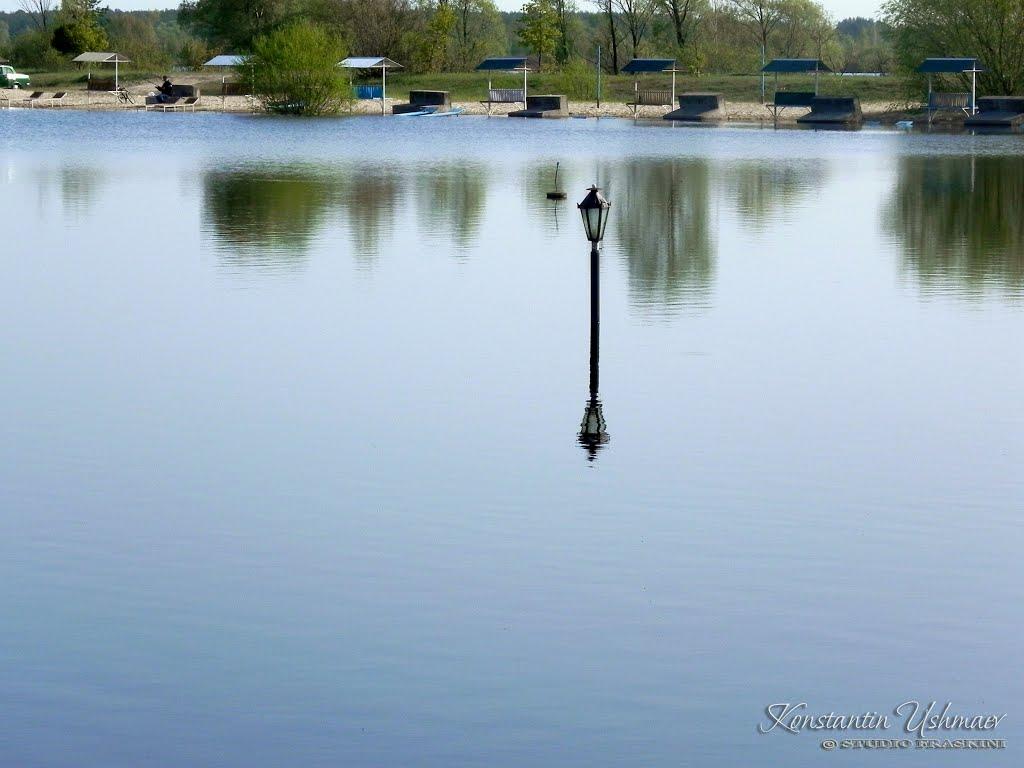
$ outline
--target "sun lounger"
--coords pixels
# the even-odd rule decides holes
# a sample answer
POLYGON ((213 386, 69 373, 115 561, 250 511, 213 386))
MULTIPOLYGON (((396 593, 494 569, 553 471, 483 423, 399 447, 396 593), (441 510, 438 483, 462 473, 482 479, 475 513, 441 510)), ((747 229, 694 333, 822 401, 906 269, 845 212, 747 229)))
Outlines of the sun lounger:
POLYGON ((21 103, 30 107, 35 107, 40 101, 44 95, 44 92, 33 92, 27 97, 21 103))
POLYGON ((57 92, 47 100, 47 106, 54 107, 58 107, 63 105, 64 101, 63 101, 67 94, 67 92, 57 92))
POLYGON ((160 101, 155 101, 145 105, 146 110, 161 111, 168 111, 173 109, 180 100, 178 97, 170 97, 160 101))
POLYGON ((174 98, 164 102, 150 104, 145 108, 163 112, 180 110, 184 112, 190 110, 194 112, 199 101, 200 97, 196 96, 191 96, 184 98, 174 98))

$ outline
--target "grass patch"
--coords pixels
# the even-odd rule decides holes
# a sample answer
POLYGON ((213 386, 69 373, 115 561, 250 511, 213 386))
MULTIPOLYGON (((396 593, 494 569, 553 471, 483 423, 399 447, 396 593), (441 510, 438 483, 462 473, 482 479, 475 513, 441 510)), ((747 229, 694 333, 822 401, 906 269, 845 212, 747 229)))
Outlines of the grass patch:
MULTIPOLYGON (((415 89, 448 90, 455 101, 478 101, 486 97, 487 77, 480 73, 426 73, 422 74, 388 73, 388 93, 397 97, 415 89)), ((906 79, 898 76, 860 77, 821 75, 819 81, 819 94, 857 96, 863 101, 890 102, 905 99, 908 91, 906 79)), ((761 102, 760 75, 707 75, 701 77, 677 75, 676 92, 701 91, 722 92, 727 100, 739 102, 761 102)), ((571 80, 561 72, 530 74, 528 78, 529 92, 537 94, 566 93, 574 100, 593 101, 597 94, 592 72, 588 82, 581 83, 580 73, 572 73, 571 80)), ((602 75, 602 101, 625 103, 632 98, 635 83, 630 75, 602 75)), ((814 90, 813 77, 788 76, 780 79, 780 88, 787 90, 814 90)), ((671 76, 643 76, 639 81, 641 89, 671 89, 671 76)), ((522 76, 500 73, 492 78, 493 88, 521 88, 522 76)), ((766 78, 766 94, 769 101, 774 89, 773 78, 766 78)))
MULTIPOLYGON (((450 73, 388 73, 388 92, 391 97, 404 98, 409 90, 447 90, 454 101, 478 101, 486 97, 487 74, 474 72, 450 73)), ((819 92, 823 95, 857 96, 864 102, 897 102, 922 99, 924 94, 917 94, 910 79, 902 76, 856 77, 822 74, 819 79, 819 92)), ((721 92, 730 102, 761 102, 760 75, 731 75, 677 76, 675 92, 702 91, 721 92)), ((569 72, 553 72, 535 73, 528 76, 528 91, 537 94, 566 94, 574 101, 594 101, 596 94, 594 72, 576 69, 569 72)), ((83 70, 52 72, 30 72, 34 88, 67 88, 84 87, 87 73, 83 70)), ((615 76, 604 74, 602 78, 602 101, 624 103, 632 99, 633 77, 626 75, 615 76)), ((121 72, 121 81, 127 85, 160 83, 161 74, 126 69, 121 72)), ((787 90, 814 90, 813 76, 788 75, 780 78, 780 88, 787 90)), ((491 78, 494 88, 522 88, 522 76, 509 73, 494 73, 491 78)), ((639 80, 641 89, 670 89, 671 77, 664 75, 645 75, 639 80)), ((203 91, 211 94, 220 93, 220 72, 198 72, 203 91)), ((94 77, 113 77, 113 68, 94 69, 94 77)), ((766 80, 766 94, 769 101, 774 90, 774 80, 769 76, 766 80)), ((366 78, 356 82, 379 84, 379 78, 366 78)))

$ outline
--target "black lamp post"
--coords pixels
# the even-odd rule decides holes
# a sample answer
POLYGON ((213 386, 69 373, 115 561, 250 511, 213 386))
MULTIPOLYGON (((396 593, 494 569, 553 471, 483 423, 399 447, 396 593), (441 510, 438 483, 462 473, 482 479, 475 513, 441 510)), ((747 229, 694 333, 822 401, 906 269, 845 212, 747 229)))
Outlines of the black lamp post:
POLYGON ((603 238, 609 214, 610 204, 601 193, 599 188, 595 185, 590 188, 586 197, 578 205, 585 226, 587 238, 592 243, 592 255, 597 253, 598 245, 603 238))
POLYGON ((601 193, 598 187, 592 186, 583 201, 577 204, 582 216, 587 237, 591 244, 590 265, 591 310, 590 317, 590 378, 589 397, 578 435, 578 442, 588 451, 588 460, 593 461, 601 447, 609 441, 601 402, 598 397, 599 379, 600 288, 599 281, 599 244, 603 238, 610 210, 610 204, 601 193))

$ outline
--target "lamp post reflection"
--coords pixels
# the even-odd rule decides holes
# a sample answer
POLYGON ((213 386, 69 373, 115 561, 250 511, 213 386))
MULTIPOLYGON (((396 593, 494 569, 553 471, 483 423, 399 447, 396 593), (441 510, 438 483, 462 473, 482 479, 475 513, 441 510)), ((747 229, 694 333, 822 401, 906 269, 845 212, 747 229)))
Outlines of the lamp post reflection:
POLYGON ((600 279, 599 244, 603 238, 609 214, 610 204, 602 195, 598 187, 592 186, 584 200, 578 204, 591 247, 590 258, 590 368, 589 395, 577 440, 587 452, 589 461, 593 461, 598 451, 610 440, 599 396, 600 301, 600 279))

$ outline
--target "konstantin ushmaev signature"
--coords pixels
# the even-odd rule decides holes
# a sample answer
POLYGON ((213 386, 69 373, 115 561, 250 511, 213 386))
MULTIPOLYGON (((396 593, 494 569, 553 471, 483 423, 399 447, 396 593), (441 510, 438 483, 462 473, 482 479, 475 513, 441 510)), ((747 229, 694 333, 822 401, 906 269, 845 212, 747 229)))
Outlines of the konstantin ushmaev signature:
POLYGON ((885 732, 896 726, 904 733, 923 739, 927 737, 948 737, 957 732, 969 732, 978 736, 987 736, 998 727, 1007 715, 990 713, 965 713, 956 711, 952 702, 940 703, 936 701, 924 702, 908 700, 893 708, 891 713, 871 711, 860 713, 811 713, 806 702, 794 703, 781 702, 768 705, 765 709, 765 720, 758 724, 757 729, 762 735, 775 731, 796 734, 806 731, 819 733, 824 731, 885 732))

